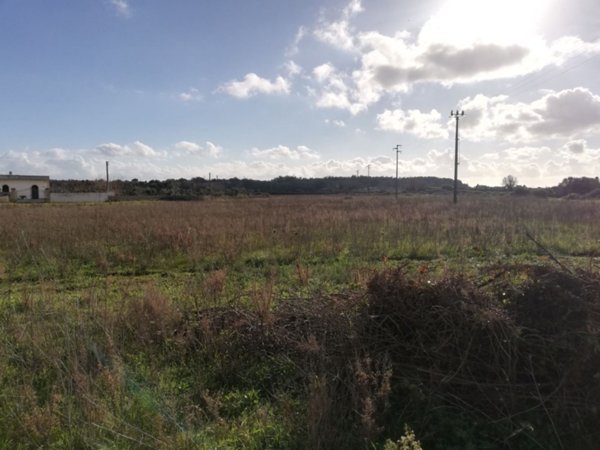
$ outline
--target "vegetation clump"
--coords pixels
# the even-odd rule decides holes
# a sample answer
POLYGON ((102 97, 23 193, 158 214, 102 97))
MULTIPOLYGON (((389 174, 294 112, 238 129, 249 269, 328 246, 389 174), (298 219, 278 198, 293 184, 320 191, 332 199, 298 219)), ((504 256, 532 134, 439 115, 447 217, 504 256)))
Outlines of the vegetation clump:
POLYGON ((369 327, 364 340, 370 343, 370 354, 386 356, 394 369, 391 411, 403 411, 399 418, 397 413, 392 421, 412 423, 425 448, 463 448, 467 444, 480 448, 536 448, 593 448, 596 441, 600 385, 599 372, 600 276, 586 272, 572 274, 546 267, 521 267, 528 280, 517 286, 498 281, 492 290, 484 292, 472 282, 461 277, 451 277, 430 284, 408 278, 400 271, 387 271, 376 276, 369 285, 369 327))

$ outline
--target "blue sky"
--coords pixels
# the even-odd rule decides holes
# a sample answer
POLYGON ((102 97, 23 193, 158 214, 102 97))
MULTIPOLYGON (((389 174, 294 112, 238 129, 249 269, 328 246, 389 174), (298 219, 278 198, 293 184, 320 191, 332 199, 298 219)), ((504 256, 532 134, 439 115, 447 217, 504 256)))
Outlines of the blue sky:
POLYGON ((466 112, 461 122, 460 179, 470 184, 498 185, 508 173, 529 186, 554 185, 566 176, 597 176, 600 168, 600 6, 596 0, 347 0, 320 2, 313 0, 222 0, 215 2, 185 0, 0 0, 0 172, 49 175, 53 178, 102 178, 105 160, 110 161, 112 177, 150 179, 208 176, 268 179, 281 175, 316 176, 367 174, 391 176, 395 174, 395 144, 402 144, 401 176, 453 176, 453 123, 448 112, 459 107, 466 112))

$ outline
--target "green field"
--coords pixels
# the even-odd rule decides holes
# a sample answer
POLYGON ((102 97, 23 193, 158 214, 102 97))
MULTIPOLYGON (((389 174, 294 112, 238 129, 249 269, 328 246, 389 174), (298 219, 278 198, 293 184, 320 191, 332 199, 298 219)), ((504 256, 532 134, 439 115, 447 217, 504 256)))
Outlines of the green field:
POLYGON ((594 448, 600 407, 600 302, 599 298, 600 202, 593 200, 560 200, 495 194, 466 196, 455 206, 448 196, 325 196, 213 198, 192 202, 118 202, 96 205, 1 205, 0 215, 0 448, 192 448, 210 449, 317 448, 418 449, 476 448, 594 448))

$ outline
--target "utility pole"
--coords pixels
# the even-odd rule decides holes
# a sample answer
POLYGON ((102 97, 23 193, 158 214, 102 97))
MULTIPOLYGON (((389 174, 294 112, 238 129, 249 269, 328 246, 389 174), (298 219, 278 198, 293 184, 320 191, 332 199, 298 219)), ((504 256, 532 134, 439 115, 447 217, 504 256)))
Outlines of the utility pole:
POLYGON ((369 163, 367 166, 367 189, 369 195, 370 193, 370 169, 371 165, 369 163))
POLYGON ((397 201, 398 199, 398 157, 399 153, 401 153, 400 147, 403 145, 399 144, 395 146, 397 147, 392 148, 396 151, 396 178, 395 193, 395 197, 397 201))
POLYGON ((106 161, 106 189, 107 195, 109 192, 109 161, 106 161))
POLYGON ((455 158, 454 179, 453 202, 455 205, 457 202, 458 178, 458 164, 459 166, 458 157, 459 131, 459 119, 464 115, 464 111, 455 110, 457 111, 451 111, 451 117, 454 117, 456 121, 455 142, 455 158))

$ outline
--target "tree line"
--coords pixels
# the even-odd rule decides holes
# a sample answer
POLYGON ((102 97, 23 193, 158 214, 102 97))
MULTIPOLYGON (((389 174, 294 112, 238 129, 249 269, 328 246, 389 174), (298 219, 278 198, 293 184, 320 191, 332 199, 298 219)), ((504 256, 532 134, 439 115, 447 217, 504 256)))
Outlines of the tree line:
MULTIPOLYGON (((427 176, 423 177, 409 177, 396 179, 392 177, 368 177, 364 176, 309 178, 283 176, 268 180, 257 180, 242 178, 216 179, 210 180, 201 177, 159 180, 111 180, 108 189, 120 197, 129 198, 150 198, 170 200, 194 200, 209 195, 237 196, 242 195, 284 195, 379 194, 394 194, 397 188, 399 193, 424 193, 431 194, 453 192, 453 179, 427 176)), ((518 195, 534 195, 560 197, 600 197, 600 183, 598 178, 578 177, 566 178, 556 186, 547 188, 528 188, 522 185, 518 185, 516 177, 509 175, 503 179, 503 187, 492 187, 480 185, 473 187, 459 181, 458 188, 460 192, 508 192, 518 195)), ((106 180, 51 180, 51 192, 101 192, 107 189, 106 180)))

